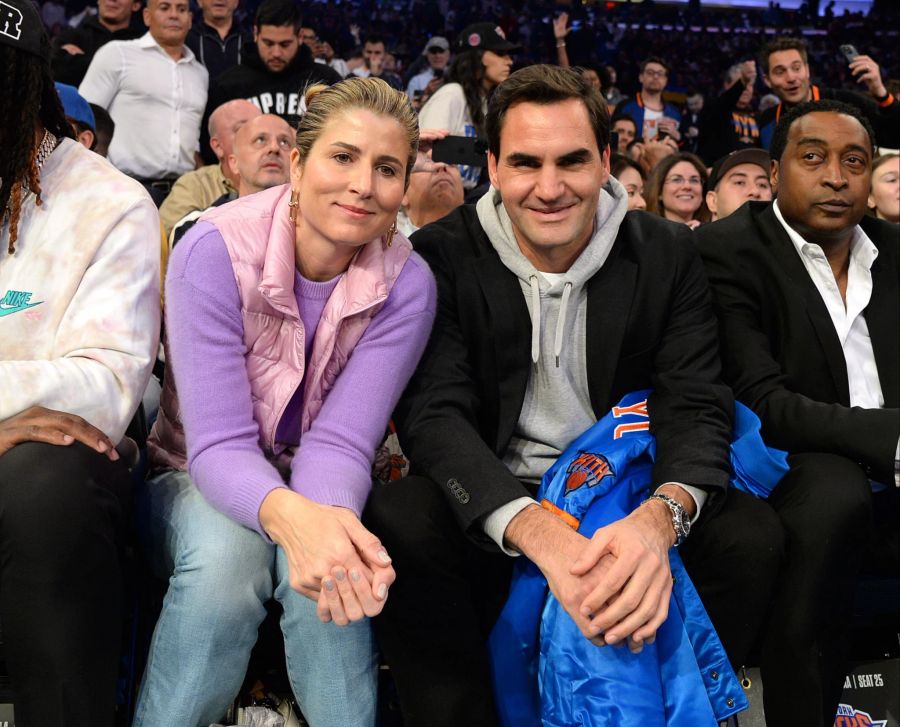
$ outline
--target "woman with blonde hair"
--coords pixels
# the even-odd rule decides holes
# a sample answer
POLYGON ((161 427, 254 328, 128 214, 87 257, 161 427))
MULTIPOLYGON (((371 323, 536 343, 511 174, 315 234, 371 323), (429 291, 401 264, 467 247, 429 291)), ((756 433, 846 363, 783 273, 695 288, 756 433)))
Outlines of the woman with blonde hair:
POLYGON ((693 228, 710 220, 710 214, 705 201, 705 187, 708 177, 707 171, 701 159, 692 153, 682 152, 665 158, 652 170, 645 187, 645 197, 648 211, 670 220, 686 224, 693 228))
POLYGON ((435 312, 435 288, 431 273, 394 225, 417 156, 418 122, 407 98, 377 78, 352 78, 329 87, 317 86, 306 91, 307 110, 298 127, 289 184, 244 197, 206 214, 175 249, 166 278, 169 370, 160 415, 151 437, 151 458, 156 469, 146 491, 146 539, 154 567, 170 580, 138 700, 135 725, 205 726, 221 718, 240 687, 267 601, 274 596, 281 604, 288 677, 300 706, 311 727, 372 727, 375 721, 376 661, 368 618, 381 611, 394 576, 389 554, 358 520, 370 490, 372 461, 392 411, 425 346, 435 312))

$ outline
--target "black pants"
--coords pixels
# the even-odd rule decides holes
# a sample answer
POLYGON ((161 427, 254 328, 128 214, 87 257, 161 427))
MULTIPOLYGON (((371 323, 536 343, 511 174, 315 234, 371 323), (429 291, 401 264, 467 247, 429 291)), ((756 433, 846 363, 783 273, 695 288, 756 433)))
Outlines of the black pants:
POLYGON ((0 614, 6 658, 12 682, 17 727, 102 727, 114 724, 115 686, 121 635, 122 573, 119 559, 130 481, 126 467, 78 443, 65 447, 39 443, 22 443, 0 457, 0 614))
MULTIPOLYGON (((497 723, 485 642, 507 596, 513 558, 481 549, 463 535, 440 488, 427 478, 409 477, 373 491, 363 520, 381 538, 392 558, 398 575, 382 614, 374 620, 375 633, 397 685, 405 727, 494 727, 497 723)), ((718 514, 702 519, 680 552, 735 667, 743 663, 767 609, 783 555, 782 529, 771 507, 747 494, 731 491, 718 514)))
POLYGON ((846 671, 846 631, 853 608, 853 599, 862 558, 871 535, 872 510, 870 485, 859 464, 831 454, 800 454, 789 457, 790 471, 767 501, 781 520, 786 536, 786 560, 776 591, 768 623, 763 630, 761 661, 767 727, 817 727, 833 725, 846 671))

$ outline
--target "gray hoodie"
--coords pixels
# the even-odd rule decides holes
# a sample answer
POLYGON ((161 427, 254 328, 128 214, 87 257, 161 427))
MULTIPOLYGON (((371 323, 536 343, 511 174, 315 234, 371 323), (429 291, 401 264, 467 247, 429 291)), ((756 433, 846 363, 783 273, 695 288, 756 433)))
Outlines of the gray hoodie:
POLYGON ((627 192, 618 181, 611 177, 601 193, 594 224, 594 233, 585 249, 567 272, 558 274, 540 273, 522 253, 515 238, 510 219, 497 191, 492 188, 478 202, 476 208, 479 220, 504 265, 518 277, 532 321, 532 366, 522 409, 504 462, 512 473, 523 482, 538 483, 545 472, 574 439, 596 422, 590 403, 585 342, 585 322, 587 310, 587 281, 602 267, 610 252, 628 207, 627 192))

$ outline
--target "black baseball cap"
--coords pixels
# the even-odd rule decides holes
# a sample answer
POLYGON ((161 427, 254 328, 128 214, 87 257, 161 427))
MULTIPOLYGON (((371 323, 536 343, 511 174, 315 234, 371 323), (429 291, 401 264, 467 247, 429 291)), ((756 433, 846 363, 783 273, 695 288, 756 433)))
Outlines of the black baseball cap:
POLYGON ((32 0, 0 0, 0 43, 43 58, 49 57, 49 42, 40 16, 32 0))
POLYGON ((716 161, 712 169, 706 188, 713 191, 726 173, 737 165, 746 164, 754 164, 762 168, 766 173, 770 175, 771 159, 769 154, 765 149, 755 148, 747 148, 734 151, 716 161))
POLYGON ((521 50, 521 46, 510 42, 506 39, 503 30, 495 24, 490 22, 480 22, 468 26, 458 35, 457 44, 459 51, 478 49, 489 51, 502 55, 506 55, 512 52, 521 50))

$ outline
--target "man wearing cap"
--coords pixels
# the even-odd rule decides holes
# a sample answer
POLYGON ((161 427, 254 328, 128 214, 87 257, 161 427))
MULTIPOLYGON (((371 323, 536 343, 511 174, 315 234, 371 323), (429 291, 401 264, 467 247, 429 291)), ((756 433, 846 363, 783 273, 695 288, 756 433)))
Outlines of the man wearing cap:
POLYGON ((439 36, 434 36, 427 42, 422 54, 426 58, 429 68, 410 79, 406 92, 413 104, 420 106, 441 86, 445 79, 444 75, 450 60, 450 50, 449 43, 446 38, 439 36))
POLYGON ((84 98, 107 109, 116 125, 116 133, 110 145, 109 160, 117 168, 141 182, 159 206, 177 177, 195 167, 199 148, 200 124, 207 97, 208 73, 184 42, 192 23, 188 0, 149 0, 142 15, 149 31, 139 39, 130 41, 111 41, 97 52, 78 90, 84 98))
POLYGON ((143 188, 77 142, 53 86, 49 63, 50 43, 31 0, 1 0, 0 9, 0 95, 10 105, 0 117, 0 178, 0 430, 0 612, 4 657, 11 678, 16 724, 53 727, 113 727, 124 595, 120 557, 128 527, 131 478, 122 437, 140 402, 159 343, 159 227, 155 208, 143 188), (21 79, 29 79, 29 93, 22 92, 21 79))
POLYGON ((900 433, 900 303, 897 226, 866 215, 875 138, 868 120, 855 107, 832 100, 799 104, 781 118, 772 141, 772 179, 778 191, 775 202, 750 202, 726 219, 700 227, 695 238, 707 270, 720 328, 723 376, 737 398, 759 415, 766 444, 787 451, 790 470, 766 501, 783 527, 787 550, 765 627, 759 634, 766 721, 770 727, 832 726, 846 673, 845 632, 851 616, 857 577, 864 560, 884 562, 889 573, 897 574, 898 477, 897 458, 900 433), (873 536, 873 514, 883 516, 889 536, 879 543, 873 536))
POLYGON ((78 92, 76 88, 67 84, 56 82, 55 86, 68 121, 72 125, 76 140, 89 150, 93 150, 96 144, 97 139, 95 131, 96 125, 94 114, 89 104, 78 92))
POLYGON ((713 167, 708 182, 706 201, 714 221, 729 216, 749 200, 762 201, 770 201, 773 195, 769 172, 771 164, 769 154, 765 150, 748 148, 736 151, 718 160, 713 167))

